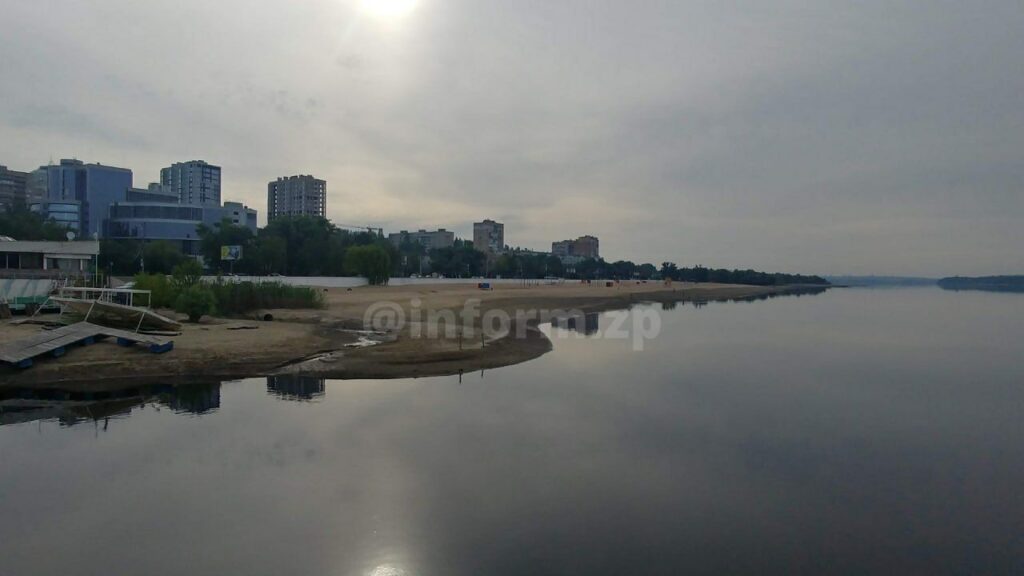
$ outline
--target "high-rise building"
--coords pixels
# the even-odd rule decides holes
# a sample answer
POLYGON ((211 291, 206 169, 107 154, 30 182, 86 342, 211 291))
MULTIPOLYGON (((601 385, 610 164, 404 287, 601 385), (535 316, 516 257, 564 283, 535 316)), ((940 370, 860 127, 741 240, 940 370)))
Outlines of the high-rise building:
POLYGON ((11 170, 4 166, 0 165, 0 209, 10 206, 16 202, 25 202, 27 198, 27 185, 29 178, 29 173, 11 170))
POLYGON ((86 164, 78 160, 61 159, 60 164, 45 167, 45 196, 33 204, 33 209, 79 233, 80 237, 90 237, 103 234, 104 224, 111 204, 125 200, 133 178, 131 170, 98 164, 86 164))
POLYGON ((599 257, 599 241, 597 237, 588 235, 584 235, 576 239, 574 243, 574 254, 580 257, 598 259, 599 257))
POLYGON ((169 190, 177 194, 179 203, 192 205, 215 206, 221 206, 221 168, 200 160, 194 160, 176 163, 160 171, 160 184, 169 190))
POLYGON ((325 180, 317 179, 310 175, 297 175, 299 176, 282 177, 268 184, 268 194, 267 209, 269 222, 280 216, 317 216, 326 218, 327 190, 327 184, 325 180))
POLYGON ((26 188, 26 200, 29 205, 35 204, 47 198, 48 184, 49 179, 47 166, 42 166, 37 169, 29 173, 26 188))
POLYGON ((570 261, 578 261, 589 258, 596 259, 600 258, 599 251, 599 241, 597 237, 587 235, 579 237, 575 240, 565 240, 552 243, 552 254, 563 260, 563 262, 570 261))
POLYGON ((474 223, 473 228, 473 240, 475 249, 492 255, 499 254, 504 252, 505 243, 504 236, 504 224, 492 220, 486 219, 481 222, 474 223))
POLYGON ((552 242, 552 255, 564 259, 573 255, 574 241, 570 240, 565 240, 561 241, 552 242))
POLYGON ((454 232, 448 231, 442 228, 435 231, 420 230, 416 232, 403 231, 389 234, 389 240, 396 248, 401 246, 403 242, 407 240, 415 244, 421 245, 427 249, 439 249, 453 247, 455 238, 454 232))

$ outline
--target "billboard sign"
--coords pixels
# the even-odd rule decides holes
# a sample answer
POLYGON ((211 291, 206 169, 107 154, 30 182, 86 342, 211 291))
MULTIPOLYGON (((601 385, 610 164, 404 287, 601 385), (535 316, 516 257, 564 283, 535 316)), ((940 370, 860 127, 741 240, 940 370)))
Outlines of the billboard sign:
POLYGON ((242 246, 222 246, 221 251, 221 261, 239 261, 242 257, 242 246))

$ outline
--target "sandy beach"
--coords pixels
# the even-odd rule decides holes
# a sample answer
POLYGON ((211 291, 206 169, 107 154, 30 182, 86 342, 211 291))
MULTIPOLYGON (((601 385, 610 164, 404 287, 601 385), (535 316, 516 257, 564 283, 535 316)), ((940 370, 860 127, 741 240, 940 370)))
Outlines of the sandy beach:
MULTIPOLYGON (((509 365, 533 359, 551 350, 551 341, 536 327, 541 320, 535 316, 513 323, 513 330, 498 336, 463 338, 460 331, 439 330, 435 337, 423 337, 430 332, 429 318, 451 312, 460 318, 467 305, 480 313, 472 323, 480 327, 480 317, 493 310, 506 312, 513 319, 525 312, 559 309, 593 312, 627 308, 639 302, 674 302, 740 299, 791 291, 794 287, 766 287, 706 284, 620 283, 607 288, 604 283, 582 284, 576 282, 557 285, 495 285, 493 290, 480 290, 473 284, 343 288, 323 289, 327 308, 319 310, 263 310, 241 319, 206 318, 198 324, 184 324, 173 351, 159 355, 106 342, 70 349, 62 358, 42 358, 31 369, 0 368, 0 386, 63 386, 79 382, 183 382, 199 379, 230 379, 278 374, 305 374, 334 379, 415 377, 453 374, 509 365), (383 306, 409 319, 399 328, 365 333, 364 318, 368 311, 383 306), (358 347, 368 339, 380 342, 373 346, 358 347), (267 314, 274 316, 272 322, 261 319, 267 314)), ((35 325, 15 325, 6 320, 0 326, 0 343, 30 336, 42 329, 35 325)))

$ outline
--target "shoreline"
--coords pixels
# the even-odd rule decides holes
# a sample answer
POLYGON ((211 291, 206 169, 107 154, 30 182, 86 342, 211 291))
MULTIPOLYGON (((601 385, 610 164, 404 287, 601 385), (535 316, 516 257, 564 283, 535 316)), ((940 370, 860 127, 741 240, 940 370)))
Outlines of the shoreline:
MULTIPOLYGON (((156 356, 139 349, 125 349, 108 342, 72 349, 60 359, 44 359, 25 371, 7 367, 0 369, 0 388, 82 388, 99 389, 146 383, 182 384, 194 381, 226 380, 285 375, 330 379, 377 379, 443 376, 508 366, 535 359, 552 350, 553 345, 538 327, 539 319, 530 320, 521 328, 514 320, 510 332, 484 344, 442 337, 410 337, 410 326, 381 336, 385 341, 372 346, 347 347, 359 343, 365 312, 379 302, 391 302, 408 316, 413 305, 424 314, 461 310, 467 302, 478 302, 480 315, 495 309, 512 315, 523 310, 573 310, 589 314, 628 308, 638 303, 674 303, 742 300, 804 292, 811 286, 755 286, 677 283, 670 288, 658 283, 623 283, 615 286, 570 284, 532 286, 496 285, 493 290, 480 291, 475 284, 417 285, 323 289, 327 308, 319 310, 274 310, 253 312, 253 319, 270 312, 274 321, 212 318, 195 325, 185 324, 181 335, 175 338, 175 350, 156 356)), ((0 325, 0 343, 38 333, 39 326, 14 326, 6 322, 0 325)))

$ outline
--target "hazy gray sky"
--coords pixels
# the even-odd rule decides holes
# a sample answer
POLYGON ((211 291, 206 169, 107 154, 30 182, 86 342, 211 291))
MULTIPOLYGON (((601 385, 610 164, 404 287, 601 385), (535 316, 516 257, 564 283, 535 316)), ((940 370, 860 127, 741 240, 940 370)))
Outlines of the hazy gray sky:
POLYGON ((504 220, 509 244, 549 250, 551 241, 588 233, 600 235, 604 257, 819 273, 985 274, 1024 271, 1024 2, 1014 1, 800 1, 778 2, 421 0, 404 16, 381 16, 360 0, 143 0, 0 0, 4 31, 0 37, 0 163, 24 171, 66 156, 132 168, 137 186, 158 179, 158 169, 175 161, 201 158, 224 167, 224 198, 245 201, 265 216, 266 182, 278 176, 308 172, 328 180, 330 217, 337 222, 381 225, 388 229, 445 227, 467 237, 474 219, 504 220))

